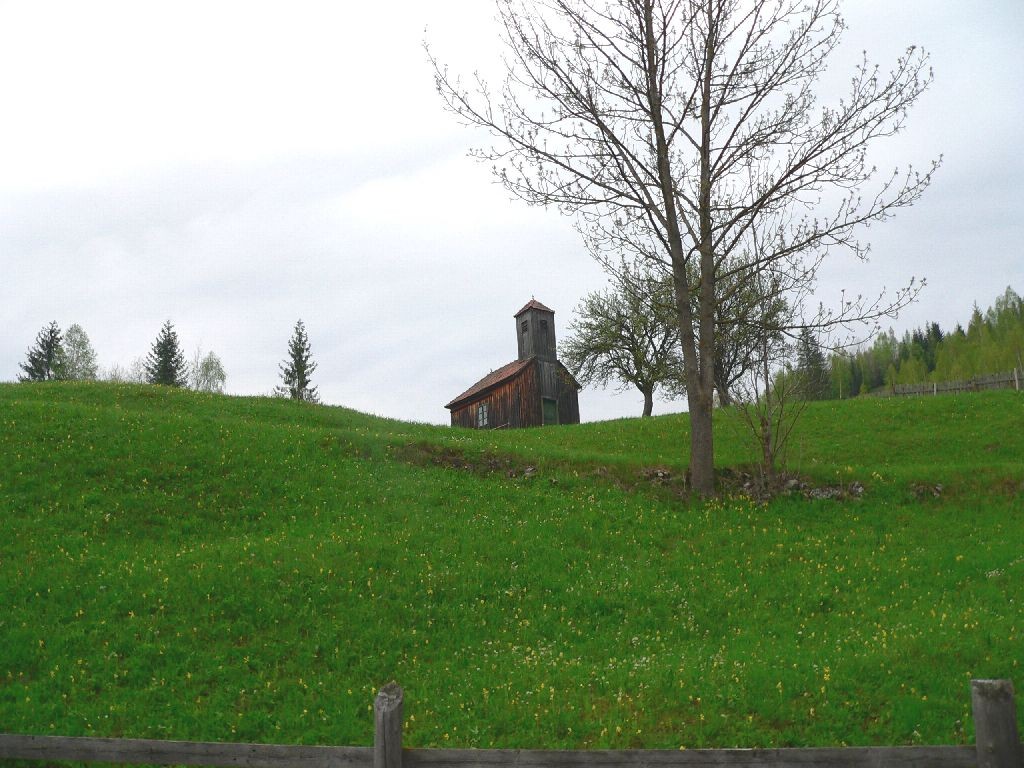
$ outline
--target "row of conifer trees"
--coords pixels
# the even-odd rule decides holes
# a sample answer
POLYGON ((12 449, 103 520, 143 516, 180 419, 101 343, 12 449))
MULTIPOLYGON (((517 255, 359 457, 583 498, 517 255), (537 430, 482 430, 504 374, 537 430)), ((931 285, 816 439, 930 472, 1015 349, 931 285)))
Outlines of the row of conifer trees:
MULTIPOLYGON (((223 392, 227 376, 219 357, 213 351, 204 355, 198 349, 191 363, 187 362, 176 331, 170 320, 164 323, 147 356, 139 361, 134 371, 126 371, 119 366, 113 366, 101 377, 95 352, 87 335, 80 325, 74 323, 63 333, 55 320, 40 331, 20 367, 19 381, 94 380, 101 378, 117 381, 135 381, 174 387, 189 387, 200 391, 223 392)), ((317 387, 311 385, 311 377, 316 367, 303 322, 298 320, 288 345, 288 356, 280 366, 281 384, 274 389, 275 395, 307 402, 319 402, 317 387)))

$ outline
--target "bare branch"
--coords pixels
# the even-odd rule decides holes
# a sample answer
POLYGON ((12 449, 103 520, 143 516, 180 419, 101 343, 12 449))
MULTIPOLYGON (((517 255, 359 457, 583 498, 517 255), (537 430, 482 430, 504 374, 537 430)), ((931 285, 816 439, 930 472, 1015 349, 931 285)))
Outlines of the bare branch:
POLYGON ((838 0, 495 0, 506 52, 506 78, 496 91, 478 76, 466 88, 428 50, 437 88, 447 108, 466 124, 484 127, 498 140, 495 146, 475 151, 511 194, 531 204, 553 205, 574 217, 592 255, 608 267, 627 255, 670 279, 691 422, 691 473, 695 488, 708 493, 714 483, 711 413, 723 333, 735 334, 746 349, 750 338, 787 338, 805 328, 850 333, 892 316, 916 297, 922 282, 871 299, 842 297, 838 306, 803 311, 812 301, 820 263, 838 248, 864 259, 869 246, 858 239, 863 229, 920 200, 942 158, 920 173, 910 167, 881 174, 867 159, 874 144, 903 130, 909 110, 932 81, 926 53, 911 46, 887 74, 864 58, 854 71, 846 98, 820 106, 815 85, 845 31, 838 0), (788 308, 783 314, 754 310, 763 306, 788 308))

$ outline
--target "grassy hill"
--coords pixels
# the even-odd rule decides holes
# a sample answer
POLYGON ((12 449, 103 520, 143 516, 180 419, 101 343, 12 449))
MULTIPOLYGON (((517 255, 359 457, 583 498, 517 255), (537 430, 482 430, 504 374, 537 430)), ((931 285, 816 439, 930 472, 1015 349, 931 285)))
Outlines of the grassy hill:
MULTIPOLYGON (((0 385, 0 606, 0 731, 289 743, 369 744, 374 690, 394 678, 406 688, 406 743, 412 746, 599 747, 747 746, 965 742, 970 739, 969 678, 1009 677, 1024 688, 1024 398, 1015 393, 811 404, 793 440, 789 466, 817 484, 865 484, 863 497, 838 501, 782 497, 765 504, 740 497, 701 502, 679 497, 676 480, 686 466, 685 415, 515 432, 470 432, 378 419, 340 408, 302 406, 279 400, 212 396, 152 387, 99 384, 0 385)), ((719 463, 737 467, 752 456, 739 425, 720 413, 716 435, 719 463)))

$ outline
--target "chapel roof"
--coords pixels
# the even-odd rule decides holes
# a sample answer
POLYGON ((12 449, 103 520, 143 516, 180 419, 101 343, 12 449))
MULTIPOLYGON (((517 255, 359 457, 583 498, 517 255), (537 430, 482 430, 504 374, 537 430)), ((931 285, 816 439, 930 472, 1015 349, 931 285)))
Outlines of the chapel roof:
POLYGON ((450 409, 497 385, 514 377, 534 361, 534 357, 523 360, 517 360, 509 363, 491 372, 448 403, 445 407, 450 409))

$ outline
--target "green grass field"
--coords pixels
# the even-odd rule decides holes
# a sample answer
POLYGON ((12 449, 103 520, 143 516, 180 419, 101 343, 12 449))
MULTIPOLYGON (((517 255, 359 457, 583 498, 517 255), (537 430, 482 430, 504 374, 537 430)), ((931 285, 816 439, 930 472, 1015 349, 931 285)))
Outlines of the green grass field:
MULTIPOLYGON (((796 495, 762 503, 735 496, 701 503, 647 478, 653 466, 680 476, 687 462, 685 415, 523 431, 479 433, 384 420, 341 409, 122 384, 0 385, 0 732, 313 744, 370 744, 374 691, 393 678, 406 688, 407 746, 646 748, 867 744, 962 743, 972 740, 968 679, 1007 676, 1024 689, 1024 398, 1013 392, 896 400, 871 399, 810 404, 792 443, 788 467, 818 484, 864 483, 862 498, 815 502, 796 495)), ((743 465, 752 455, 734 418, 718 414, 717 457, 723 468, 743 465)))

